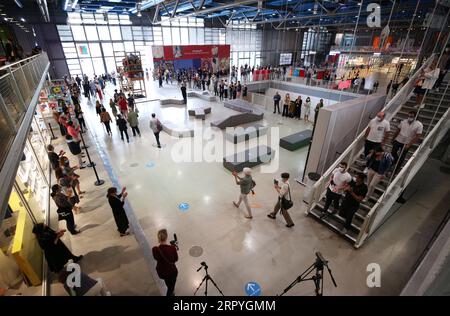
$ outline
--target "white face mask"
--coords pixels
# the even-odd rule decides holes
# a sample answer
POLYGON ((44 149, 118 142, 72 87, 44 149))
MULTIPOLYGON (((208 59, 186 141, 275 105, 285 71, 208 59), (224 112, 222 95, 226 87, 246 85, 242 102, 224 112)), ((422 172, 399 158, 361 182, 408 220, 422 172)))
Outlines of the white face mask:
POLYGON ((383 118, 377 117, 377 120, 380 122, 384 121, 383 120, 383 118))

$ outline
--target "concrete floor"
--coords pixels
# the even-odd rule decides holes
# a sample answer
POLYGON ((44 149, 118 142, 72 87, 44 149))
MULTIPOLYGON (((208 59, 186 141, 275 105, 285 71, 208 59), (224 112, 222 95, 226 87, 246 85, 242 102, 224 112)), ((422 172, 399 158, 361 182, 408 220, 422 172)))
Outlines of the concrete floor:
MULTIPOLYGON (((96 116, 94 106, 83 101, 83 107, 93 143, 97 143, 107 155, 106 165, 114 171, 121 185, 127 187, 130 205, 135 218, 136 237, 143 250, 139 251, 133 237, 118 238, 105 196, 107 185, 94 189, 82 203, 89 212, 76 217, 77 222, 89 228, 84 234, 70 238, 74 253, 87 253, 84 263, 89 273, 104 277, 113 294, 155 295, 153 277, 162 294, 166 288, 157 278, 153 269, 149 274, 147 265, 154 266, 155 262, 149 255, 148 248, 156 244, 156 231, 166 227, 170 234, 177 233, 180 245, 178 269, 179 273, 176 295, 192 295, 203 276, 203 272, 195 272, 202 260, 208 264, 210 273, 225 295, 245 295, 244 285, 253 280, 261 285, 263 295, 277 295, 315 260, 315 251, 320 251, 329 261, 338 286, 334 288, 327 274, 324 283, 326 295, 397 295, 409 276, 416 257, 420 254, 445 210, 440 205, 448 200, 449 178, 439 171, 439 161, 428 161, 410 187, 419 187, 421 183, 436 183, 423 188, 395 213, 389 221, 358 251, 352 245, 324 226, 305 216, 301 200, 303 188, 293 180, 301 174, 306 158, 306 148, 291 152, 279 148, 280 168, 272 173, 261 173, 261 167, 253 168, 254 178, 257 184, 255 196, 250 197, 254 219, 244 219, 244 210, 235 208, 231 202, 238 197, 239 189, 230 173, 221 163, 191 162, 173 163, 171 149, 179 141, 161 132, 161 142, 166 146, 161 149, 154 148, 155 139, 148 127, 150 113, 156 112, 161 119, 176 122, 195 122, 182 107, 160 106, 158 101, 139 102, 141 138, 132 138, 130 143, 121 142, 117 128, 113 127, 113 137, 108 137, 96 116), (296 225, 289 230, 281 217, 274 221, 265 217, 277 199, 272 185, 274 178, 284 171, 291 173, 291 188, 294 205, 290 212, 296 225), (371 289, 366 286, 367 266, 371 262, 380 263, 382 271, 381 289, 371 289), (203 249, 200 257, 190 256, 190 248, 197 245, 203 249), (179 203, 189 203, 190 207, 187 211, 179 211, 179 203)), ((281 117, 266 111, 264 124, 279 127, 279 135, 284 136, 310 127, 303 122, 281 117)), ((150 101, 164 97, 181 97, 176 85, 159 89, 154 82, 146 82, 150 101)), ((204 125, 231 112, 218 103, 214 103, 204 125)), ((313 295, 313 283, 296 285, 288 295, 313 295)), ((94 182, 91 170, 79 171, 88 184, 94 182)), ((187 101, 189 106, 201 105, 207 102, 192 98, 187 101)), ((109 110, 107 102, 112 95, 112 87, 107 87, 105 106, 109 110)), ((102 179, 109 180, 103 168, 99 166, 102 179)), ((210 295, 218 295, 217 291, 211 288, 210 295)), ((95 145, 90 150, 95 155, 95 145)))

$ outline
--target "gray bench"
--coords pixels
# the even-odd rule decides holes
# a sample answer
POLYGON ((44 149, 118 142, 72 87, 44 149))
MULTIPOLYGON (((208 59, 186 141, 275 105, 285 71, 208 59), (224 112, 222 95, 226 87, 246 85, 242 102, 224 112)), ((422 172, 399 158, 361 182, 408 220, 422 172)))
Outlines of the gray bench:
POLYGON ((233 100, 228 100, 224 101, 224 107, 226 107, 242 113, 252 113, 258 115, 263 115, 263 112, 259 109, 248 102, 240 99, 235 99, 233 100))
POLYGON ((245 128, 238 128, 230 132, 226 132, 226 139, 236 144, 239 142, 246 141, 252 138, 259 137, 266 134, 269 127, 258 124, 254 124, 256 125, 252 125, 245 128))
POLYGON ((171 105, 169 104, 178 105, 186 105, 183 99, 161 99, 160 102, 161 105, 171 105))
POLYGON ((289 135, 280 139, 280 147, 292 151, 296 150, 309 144, 312 136, 312 130, 304 130, 304 131, 289 135))
POLYGON ((195 118, 205 120, 205 118, 206 114, 210 114, 211 112, 211 107, 197 107, 199 108, 188 109, 188 112, 189 116, 195 116, 195 118))
POLYGON ((259 114, 251 113, 238 113, 240 114, 231 115, 227 117, 224 119, 213 121, 209 124, 214 127, 217 127, 221 129, 224 129, 228 127, 232 127, 248 123, 259 121, 263 119, 263 113, 259 114))
POLYGON ((197 91, 189 91, 187 94, 188 97, 194 97, 202 99, 208 101, 212 102, 216 101, 216 97, 211 95, 210 94, 209 92, 205 91, 201 92, 197 91))
POLYGON ((194 130, 191 126, 187 125, 180 125, 173 123, 165 121, 164 120, 161 124, 163 128, 163 131, 172 136, 180 138, 191 137, 195 136, 194 135, 194 130))
POLYGON ((238 153, 223 158, 223 166, 227 169, 231 171, 235 171, 239 172, 243 170, 243 168, 247 167, 251 168, 270 161, 274 155, 275 151, 269 147, 263 145, 248 149, 243 152, 238 153))

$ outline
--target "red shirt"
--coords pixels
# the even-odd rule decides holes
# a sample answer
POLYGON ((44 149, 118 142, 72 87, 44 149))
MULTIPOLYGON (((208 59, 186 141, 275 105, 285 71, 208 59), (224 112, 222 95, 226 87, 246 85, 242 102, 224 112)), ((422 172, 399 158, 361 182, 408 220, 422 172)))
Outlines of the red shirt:
POLYGON ((119 105, 120 110, 125 111, 127 111, 127 101, 123 98, 121 99, 120 99, 118 103, 119 105))
POLYGON ((153 256, 157 263, 156 269, 159 277, 163 279, 170 276, 174 275, 178 272, 175 264, 178 260, 178 255, 175 246, 170 245, 166 245, 162 245, 153 247, 152 250, 153 256))

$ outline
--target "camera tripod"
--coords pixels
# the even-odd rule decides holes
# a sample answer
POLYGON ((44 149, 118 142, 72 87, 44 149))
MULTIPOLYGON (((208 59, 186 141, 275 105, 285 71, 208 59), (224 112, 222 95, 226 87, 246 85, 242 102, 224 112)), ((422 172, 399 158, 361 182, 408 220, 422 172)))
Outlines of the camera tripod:
POLYGON ((197 288, 194 293, 194 297, 200 288, 205 281, 205 290, 204 295, 207 296, 208 296, 208 282, 211 281, 215 287, 220 293, 223 297, 224 295, 220 289, 211 277, 208 272, 208 267, 205 262, 201 262, 201 267, 197 269, 197 272, 204 268, 206 273, 201 282, 197 288))
POLYGON ((313 281, 315 285, 315 296, 323 296, 323 282, 324 278, 323 274, 324 268, 326 266, 332 281, 335 287, 337 287, 336 283, 329 267, 328 266, 328 262, 323 257, 320 252, 316 252, 316 259, 314 263, 309 267, 290 284, 279 296, 282 296, 295 286, 298 283, 306 281, 313 281), (315 275, 308 277, 315 269, 315 275))

